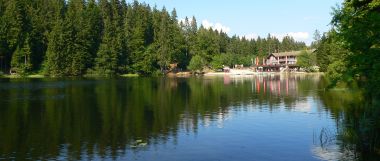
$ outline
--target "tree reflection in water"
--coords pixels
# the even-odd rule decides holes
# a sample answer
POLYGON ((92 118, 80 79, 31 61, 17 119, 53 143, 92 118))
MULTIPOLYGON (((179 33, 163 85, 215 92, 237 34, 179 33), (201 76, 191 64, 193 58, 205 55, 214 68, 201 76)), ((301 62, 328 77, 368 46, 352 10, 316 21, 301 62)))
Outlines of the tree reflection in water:
POLYGON ((38 80, 22 80, 2 79, 0 85, 0 159, 23 158, 34 159, 56 159, 62 158, 72 160, 98 158, 107 158, 114 159, 131 151, 137 152, 159 144, 164 144, 170 141, 175 143, 179 133, 197 133, 200 127, 205 127, 215 124, 218 128, 223 128, 225 120, 229 119, 233 111, 245 111, 251 108, 270 112, 278 110, 295 111, 313 113, 310 103, 312 99, 323 108, 317 108, 317 112, 328 111, 336 121, 336 130, 327 129, 321 133, 331 130, 328 134, 315 135, 321 138, 322 142, 314 147, 326 150, 324 139, 333 139, 334 151, 340 154, 332 154, 343 158, 352 154, 345 153, 346 148, 357 157, 375 156, 379 148, 379 108, 367 108, 368 105, 362 103, 365 99, 360 92, 349 92, 333 90, 324 90, 326 83, 320 75, 297 75, 293 76, 277 75, 267 75, 269 76, 229 77, 173 78, 135 78, 108 80, 97 80, 77 79, 55 80, 48 79, 38 80))

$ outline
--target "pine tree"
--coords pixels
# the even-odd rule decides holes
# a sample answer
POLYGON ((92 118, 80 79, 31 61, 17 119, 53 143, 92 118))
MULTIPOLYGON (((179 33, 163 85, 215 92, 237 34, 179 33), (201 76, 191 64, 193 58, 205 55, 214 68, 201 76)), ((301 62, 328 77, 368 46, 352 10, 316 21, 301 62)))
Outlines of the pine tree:
POLYGON ((67 68, 64 66, 66 63, 66 59, 65 54, 63 50, 67 44, 66 43, 64 32, 64 12, 66 8, 66 5, 64 0, 60 0, 58 1, 52 1, 55 2, 51 4, 50 9, 52 14, 50 18, 51 20, 52 21, 48 23, 49 28, 47 32, 48 32, 47 41, 48 41, 46 54, 45 59, 43 65, 43 67, 45 74, 48 74, 52 76, 63 76, 67 72, 63 71, 67 68))
POLYGON ((23 3, 19 0, 10 0, 12 1, 7 1, 5 4, 5 10, 2 16, 0 31, 0 35, 2 36, 1 43, 1 47, 0 52, 2 52, 3 58, 2 56, 2 61, 4 61, 4 66, 3 66, 5 70, 9 69, 12 56, 12 55, 16 49, 16 48, 20 48, 19 44, 22 43, 23 37, 24 27, 25 21, 24 8, 23 3))
POLYGON ((64 50, 67 44, 66 43, 66 39, 64 34, 63 36, 64 31, 64 27, 63 20, 58 19, 55 25, 55 26, 49 35, 49 43, 46 55, 45 66, 45 73, 54 76, 62 76, 66 74, 66 70, 65 72, 67 61, 66 53, 64 50))
POLYGON ((102 22, 102 17, 100 9, 95 0, 90 0, 87 7, 84 15, 84 19, 87 20, 86 23, 87 32, 84 33, 88 35, 87 36, 89 45, 89 49, 88 51, 90 55, 90 57, 88 61, 89 65, 88 63, 89 68, 93 68, 95 64, 95 60, 99 46, 101 42, 101 34, 103 29, 102 22))
POLYGON ((31 66, 30 55, 31 57, 30 41, 29 36, 26 36, 25 41, 21 44, 19 44, 12 56, 11 67, 12 72, 14 72, 18 74, 25 74, 31 70, 31 66))
POLYGON ((201 26, 197 34, 196 49, 199 53, 205 60, 205 61, 209 62, 211 61, 213 56, 217 54, 221 54, 219 52, 220 47, 219 46, 217 35, 215 33, 211 28, 207 29, 206 29, 202 26, 201 26))
POLYGON ((196 43, 197 39, 198 27, 196 18, 193 16, 191 21, 190 23, 189 38, 190 44, 189 42, 190 50, 189 52, 190 54, 192 56, 199 52, 200 51, 197 51, 196 43))
MULTIPOLYGON (((148 60, 152 60, 150 54, 154 54, 150 52, 146 52, 146 50, 153 42, 158 31, 153 29, 152 25, 158 25, 154 22, 152 22, 152 15, 151 10, 149 6, 142 5, 135 1, 132 5, 127 11, 127 15, 125 25, 125 31, 127 46, 127 51, 129 55, 131 67, 131 71, 143 74, 149 73, 152 71, 146 71, 142 69, 149 69, 143 66, 147 64, 152 64, 152 62, 145 62, 148 60)), ((149 48, 156 48, 157 44, 153 44, 155 45, 149 48)), ((158 27, 153 27, 156 29, 158 27)))
POLYGON ((6 34, 7 27, 6 24, 6 20, 4 16, 4 11, 5 11, 7 7, 6 2, 8 2, 4 0, 0 0, 0 72, 4 72, 5 70, 5 65, 4 60, 5 62, 5 56, 7 55, 8 51, 8 46, 6 34))
POLYGON ((166 10, 167 9, 163 8, 161 16, 160 26, 158 34, 156 41, 158 45, 157 56, 158 63, 160 66, 161 71, 165 70, 166 68, 167 67, 168 67, 171 60, 170 59, 173 46, 172 45, 170 42, 170 32, 171 32, 169 27, 170 19, 169 15, 166 10))
POLYGON ((197 22, 195 17, 193 15, 191 23, 191 30, 192 34, 196 34, 198 31, 197 22))
POLYGON ((42 62, 45 56, 46 51, 47 47, 47 38, 48 28, 49 24, 48 23, 52 20, 48 18, 47 19, 48 11, 47 6, 51 6, 51 3, 43 3, 46 1, 42 0, 36 0, 34 1, 26 1, 28 2, 28 6, 26 11, 27 17, 27 19, 29 23, 27 26, 27 31, 26 31, 29 36, 30 40, 29 42, 31 50, 30 60, 32 67, 31 71, 32 70, 39 70, 41 67, 42 62))
POLYGON ((126 37, 124 36, 125 30, 124 32, 124 27, 125 19, 126 15, 125 14, 126 12, 122 10, 124 7, 122 3, 118 0, 111 0, 112 13, 113 19, 113 25, 115 30, 115 34, 113 46, 115 49, 117 56, 117 73, 122 73, 127 72, 128 67, 127 66, 127 60, 128 54, 126 48, 126 37))
POLYGON ((117 73, 118 65, 120 54, 120 46, 121 44, 118 40, 118 35, 120 31, 118 24, 120 17, 118 9, 118 1, 111 1, 111 3, 106 0, 99 1, 102 13, 103 21, 103 27, 104 25, 101 42, 99 49, 97 53, 97 57, 95 60, 95 68, 98 73, 104 75, 113 75, 117 73))
POLYGON ((74 52, 75 42, 72 38, 72 31, 68 28, 72 25, 64 23, 66 21, 62 19, 58 19, 52 31, 50 32, 49 37, 49 43, 47 52, 45 65, 47 74, 54 76, 61 76, 68 75, 72 72, 69 70, 71 70, 70 66, 72 62, 72 52, 74 52))
POLYGON ((185 38, 182 30, 177 19, 177 13, 175 9, 174 8, 171 14, 171 20, 169 25, 170 31, 171 29, 170 36, 170 41, 172 48, 173 46, 171 53, 170 63, 178 63, 178 67, 182 68, 186 68, 187 64, 188 65, 186 53, 186 47, 185 38))
POLYGON ((66 55, 68 62, 66 67, 67 75, 73 75, 75 76, 84 74, 86 70, 90 63, 89 60, 91 60, 90 48, 91 44, 89 35, 91 32, 87 17, 85 17, 85 5, 83 0, 70 0, 68 3, 68 8, 64 22, 66 27, 64 32, 67 32, 67 36, 66 39, 71 41, 65 47, 66 55))

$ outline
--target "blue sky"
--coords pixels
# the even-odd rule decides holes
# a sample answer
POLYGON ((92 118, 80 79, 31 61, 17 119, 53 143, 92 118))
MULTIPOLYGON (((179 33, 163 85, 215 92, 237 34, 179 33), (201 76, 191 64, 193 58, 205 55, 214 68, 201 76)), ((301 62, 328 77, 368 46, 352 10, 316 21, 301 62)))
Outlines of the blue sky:
POLYGON ((178 19, 182 19, 186 16, 190 17, 195 16, 198 23, 208 27, 213 27, 219 29, 224 29, 230 36, 234 35, 245 36, 249 38, 260 36, 265 37, 270 33, 280 38, 286 35, 292 35, 296 40, 305 41, 308 45, 312 40, 313 34, 316 28, 322 32, 328 31, 331 18, 331 8, 344 1, 342 0, 140 0, 140 2, 145 2, 152 6, 157 5, 158 8, 166 7, 170 12, 175 7, 177 11, 178 19))

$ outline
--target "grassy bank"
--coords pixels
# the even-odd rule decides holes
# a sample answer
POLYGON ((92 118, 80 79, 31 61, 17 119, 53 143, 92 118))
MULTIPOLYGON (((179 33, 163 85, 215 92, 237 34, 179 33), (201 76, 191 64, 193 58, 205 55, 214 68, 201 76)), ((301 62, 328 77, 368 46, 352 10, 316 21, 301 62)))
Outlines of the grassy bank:
POLYGON ((47 77, 41 74, 32 74, 30 75, 0 75, 0 78, 9 78, 13 79, 28 78, 43 78, 47 77))
POLYGON ((140 75, 138 74, 123 74, 118 76, 122 77, 138 77, 140 75))
MULTIPOLYGON (((18 79, 29 78, 55 78, 53 77, 41 74, 37 74, 23 75, 16 75, 2 74, 1 76, 0 74, 0 78, 18 79)), ((121 74, 123 75, 110 76, 113 77, 126 77, 124 78, 131 77, 139 77, 139 75, 137 74, 121 74)), ((101 78, 106 76, 98 75, 83 75, 85 76, 80 76, 78 77, 91 78, 101 78)), ((63 76, 63 78, 66 77, 68 76, 63 76)))

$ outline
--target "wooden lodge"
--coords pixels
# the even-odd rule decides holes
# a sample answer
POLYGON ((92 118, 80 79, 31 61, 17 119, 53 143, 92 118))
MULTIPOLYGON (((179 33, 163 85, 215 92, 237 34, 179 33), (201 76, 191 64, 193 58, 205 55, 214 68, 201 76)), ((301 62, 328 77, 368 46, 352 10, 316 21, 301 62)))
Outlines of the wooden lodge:
POLYGON ((257 57, 255 61, 256 67, 255 65, 256 71, 263 72, 273 72, 292 71, 299 71, 300 67, 297 64, 297 57, 303 52, 301 51, 290 51, 292 52, 287 52, 273 53, 269 54, 265 59, 264 57, 260 66, 259 60, 257 57))

